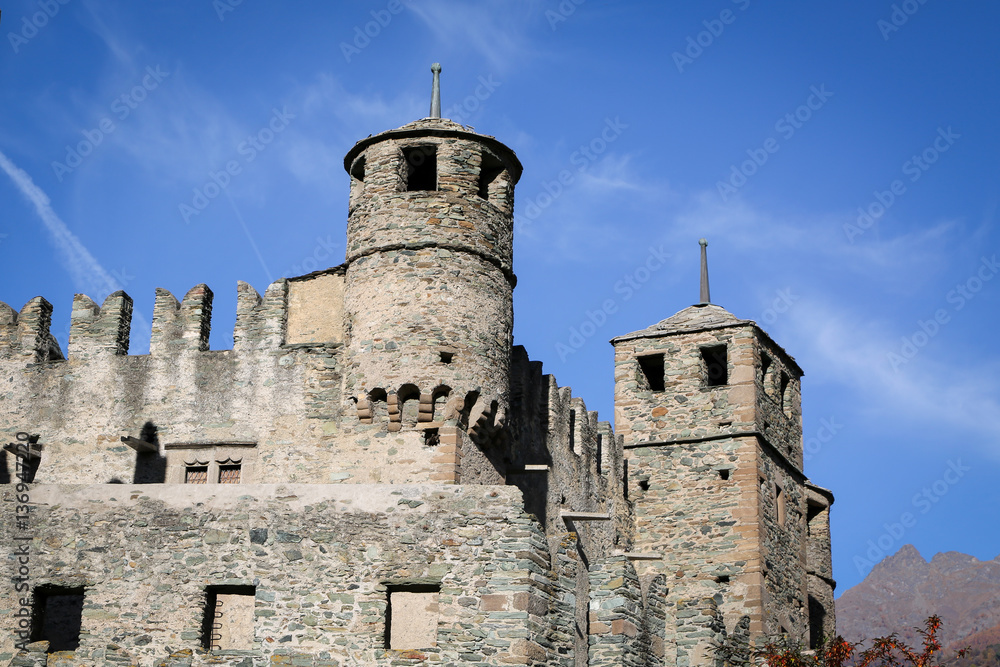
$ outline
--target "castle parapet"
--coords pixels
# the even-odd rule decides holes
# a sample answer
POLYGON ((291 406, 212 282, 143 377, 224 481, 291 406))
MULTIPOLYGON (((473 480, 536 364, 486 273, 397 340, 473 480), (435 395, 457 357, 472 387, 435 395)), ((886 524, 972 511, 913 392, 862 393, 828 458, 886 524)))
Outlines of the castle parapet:
POLYGON ((101 307, 85 294, 75 294, 72 310, 69 343, 69 358, 74 359, 86 358, 96 354, 128 355, 129 337, 133 307, 133 301, 124 291, 120 290, 108 295, 101 307))
POLYGON ((187 350, 204 351, 209 349, 213 292, 204 284, 199 284, 188 291, 181 303, 167 290, 157 287, 150 343, 150 354, 168 354, 175 351, 187 350))
POLYGON ((280 278, 268 287, 263 297, 248 283, 239 280, 237 286, 237 313, 234 331, 234 350, 238 352, 259 349, 275 349, 284 344, 286 320, 286 308, 288 289, 288 281, 280 278))
POLYGON ((36 297, 31 300, 17 313, 6 303, 0 302, 0 359, 20 359, 28 363, 36 363, 48 361, 60 360, 64 358, 58 344, 50 332, 52 305, 42 297, 36 297))

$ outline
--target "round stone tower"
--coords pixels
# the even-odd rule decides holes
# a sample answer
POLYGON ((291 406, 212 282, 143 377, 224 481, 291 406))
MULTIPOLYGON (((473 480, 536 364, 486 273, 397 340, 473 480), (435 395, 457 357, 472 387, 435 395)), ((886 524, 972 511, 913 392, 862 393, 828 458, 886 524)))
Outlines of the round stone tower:
POLYGON ((508 405, 510 356, 512 344, 512 291, 516 280, 512 270, 513 192, 522 168, 513 151, 492 137, 481 135, 439 116, 438 68, 435 64, 432 116, 359 141, 345 156, 345 166, 351 177, 344 302, 348 353, 345 385, 363 413, 366 404, 387 400, 389 415, 404 429, 408 421, 436 422, 489 415, 501 421, 508 405))

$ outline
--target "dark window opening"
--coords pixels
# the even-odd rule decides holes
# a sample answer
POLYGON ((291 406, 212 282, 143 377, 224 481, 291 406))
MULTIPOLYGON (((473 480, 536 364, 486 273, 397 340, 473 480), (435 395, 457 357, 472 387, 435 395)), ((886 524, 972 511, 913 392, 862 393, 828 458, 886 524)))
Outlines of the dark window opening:
POLYGON ((642 491, 648 491, 650 487, 650 483, 648 479, 643 479, 639 480, 639 486, 642 491))
POLYGON ((648 389, 652 391, 664 391, 665 387, 665 383, 664 354, 654 354, 638 357, 638 362, 646 381, 648 389))
POLYGON ((808 595, 809 631, 809 645, 810 649, 818 649, 824 640, 824 626, 826 611, 822 604, 814 596, 808 595))
POLYGON ((437 646, 438 602, 440 585, 396 585, 387 587, 387 596, 384 645, 386 649, 399 650, 425 649, 437 646))
POLYGON ((424 434, 424 444, 427 446, 436 446, 440 444, 440 440, 439 429, 435 428, 425 429, 424 434))
POLYGON ((219 465, 219 484, 239 484, 240 482, 241 464, 219 465))
POLYGON ((595 458, 596 472, 602 475, 603 440, 603 434, 599 433, 596 436, 596 451, 595 458))
POLYGON ((248 650, 253 649, 255 609, 255 586, 211 586, 206 591, 205 612, 202 625, 202 647, 209 651, 230 650, 248 650))
POLYGON ((34 605, 32 641, 50 641, 48 652, 53 653, 59 651, 74 651, 79 647, 82 624, 82 614, 85 595, 84 587, 73 588, 40 586, 34 590, 34 605))
POLYGON ((629 460, 625 458, 622 462, 622 483, 623 499, 627 501, 629 500, 628 484, 629 478, 629 460))
POLYGON ((486 199, 490 199, 490 187, 504 171, 503 163, 497 158, 491 154, 483 152, 478 184, 478 193, 481 198, 486 199))
POLYGON ((728 575, 720 575, 716 577, 716 581, 721 584, 728 584, 730 581, 730 576, 728 575))
POLYGON ((361 182, 365 181, 366 160, 365 156, 362 156, 355 161, 350 170, 351 177, 361 182))
POLYGON ((767 354, 761 351, 761 382, 766 392, 769 391, 768 383, 769 381, 769 374, 772 362, 771 357, 767 354))
POLYGON ((442 351, 440 354, 440 362, 446 364, 452 363, 454 357, 454 353, 442 351))
POLYGON ((403 154, 406 165, 406 191, 430 191, 437 190, 437 176, 436 163, 437 151, 436 146, 417 146, 403 149, 403 154))
POLYGON ((721 480, 729 480, 730 476, 730 470, 728 469, 720 469, 719 471, 719 475, 721 480))
POLYGON ((728 384, 727 345, 716 345, 701 348, 701 354, 707 370, 707 382, 708 386, 722 386, 728 384))
POLYGON ((185 484, 208 484, 208 466, 186 466, 185 473, 185 484))
POLYGON ((813 531, 813 521, 826 509, 824 506, 811 503, 807 503, 807 536, 812 535, 813 531))

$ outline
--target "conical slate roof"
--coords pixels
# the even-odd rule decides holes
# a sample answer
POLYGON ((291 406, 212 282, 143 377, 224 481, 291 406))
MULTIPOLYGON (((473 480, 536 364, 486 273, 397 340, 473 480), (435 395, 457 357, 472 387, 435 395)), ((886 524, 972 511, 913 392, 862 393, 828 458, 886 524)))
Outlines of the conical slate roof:
POLYGON ((742 320, 720 306, 711 303, 694 305, 680 311, 672 316, 644 329, 614 338, 611 342, 635 338, 653 337, 677 333, 688 332, 745 324, 755 324, 750 320, 742 320))

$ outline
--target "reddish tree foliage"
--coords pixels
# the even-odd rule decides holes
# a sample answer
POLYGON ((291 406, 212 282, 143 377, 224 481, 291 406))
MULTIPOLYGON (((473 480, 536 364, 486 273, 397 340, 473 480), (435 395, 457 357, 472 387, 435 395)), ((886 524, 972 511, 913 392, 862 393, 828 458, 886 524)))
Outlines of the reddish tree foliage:
MULTIPOLYGON (((928 618, 923 629, 915 628, 923 638, 922 650, 911 647, 897 637, 896 633, 875 639, 871 647, 858 653, 859 644, 846 641, 840 636, 828 641, 816 651, 807 651, 799 644, 783 639, 773 639, 756 648, 750 649, 750 656, 744 657, 731 653, 723 657, 729 665, 745 664, 772 667, 946 667, 941 655, 942 647, 937 635, 942 623, 940 618, 935 615, 928 618)), ((958 651, 956 658, 966 655, 966 649, 958 651)))

